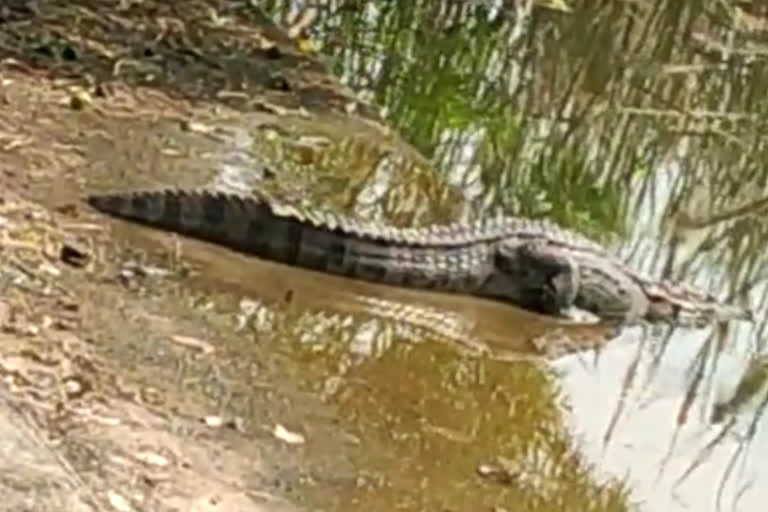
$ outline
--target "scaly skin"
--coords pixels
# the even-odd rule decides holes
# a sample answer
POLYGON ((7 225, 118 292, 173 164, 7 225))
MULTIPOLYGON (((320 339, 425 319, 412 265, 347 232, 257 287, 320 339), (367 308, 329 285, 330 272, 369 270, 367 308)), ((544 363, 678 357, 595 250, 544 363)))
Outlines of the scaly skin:
MULTIPOLYGON (((88 202, 96 209, 114 216, 195 237, 276 262, 337 275, 391 285, 500 298, 534 311, 555 314, 558 310, 545 295, 529 293, 542 287, 540 272, 529 272, 514 279, 504 279, 494 275, 495 243, 460 243, 451 240, 444 230, 425 229, 422 235, 418 230, 387 228, 380 230, 376 226, 320 212, 302 212, 289 205, 280 205, 253 198, 221 193, 169 190, 154 192, 142 192, 88 197, 88 202), (490 290, 488 283, 498 283, 504 283, 490 290)), ((468 236, 457 229, 459 236, 468 236)))
MULTIPOLYGON (((561 301, 561 308, 573 305, 598 315, 603 321, 616 324, 634 324, 642 321, 690 327, 704 327, 713 322, 736 320, 754 321, 753 313, 748 309, 732 304, 724 303, 709 293, 669 279, 652 279, 630 268, 615 257, 600 254, 590 249, 584 250, 578 247, 565 247, 542 241, 528 244, 528 252, 535 253, 530 259, 559 259, 563 265, 571 265, 572 274, 565 287, 561 287, 561 294, 567 294, 570 299, 561 301)), ((513 238, 500 246, 500 252, 515 252, 517 243, 513 238), (506 248, 506 244, 511 244, 513 248, 506 248)))
POLYGON ((657 281, 641 276, 596 242, 549 222, 512 217, 484 220, 465 225, 457 224, 419 228, 396 228, 320 211, 308 211, 261 198, 207 191, 160 190, 90 196, 86 199, 95 209, 114 216, 195 237, 276 262, 348 277, 393 285, 475 295, 503 301, 537 312, 556 315, 572 304, 585 309, 612 323, 631 324, 644 320, 694 326, 733 319, 751 319, 751 313, 741 308, 721 303, 709 294, 669 281, 657 281))

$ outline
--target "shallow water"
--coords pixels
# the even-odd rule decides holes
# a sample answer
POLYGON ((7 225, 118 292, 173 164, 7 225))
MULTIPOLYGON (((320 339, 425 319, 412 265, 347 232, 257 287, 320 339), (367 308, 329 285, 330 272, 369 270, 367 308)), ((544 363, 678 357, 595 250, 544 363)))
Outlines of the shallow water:
POLYGON ((319 19, 312 34, 325 57, 353 88, 360 88, 389 109, 391 120, 409 140, 430 154, 447 179, 460 187, 469 204, 460 215, 488 214, 496 209, 550 217, 611 242, 635 267, 654 275, 676 276, 723 296, 748 303, 758 313, 756 325, 735 324, 701 331, 646 332, 632 328, 601 352, 597 368, 569 356, 556 363, 570 408, 569 423, 575 438, 602 475, 630 475, 634 499, 650 510, 757 510, 763 501, 766 475, 754 455, 766 441, 760 415, 763 390, 735 409, 735 424, 709 422, 714 405, 731 400, 749 361, 762 353, 766 289, 764 280, 766 231, 762 213, 766 178, 762 161, 766 143, 758 122, 763 108, 753 95, 764 88, 768 76, 752 59, 764 49, 764 9, 744 6, 722 9, 689 2, 663 2, 655 7, 533 2, 533 8, 461 7, 426 1, 419 4, 378 7, 366 2, 356 11, 341 10, 319 19), (345 31, 344 45, 333 33, 345 31))

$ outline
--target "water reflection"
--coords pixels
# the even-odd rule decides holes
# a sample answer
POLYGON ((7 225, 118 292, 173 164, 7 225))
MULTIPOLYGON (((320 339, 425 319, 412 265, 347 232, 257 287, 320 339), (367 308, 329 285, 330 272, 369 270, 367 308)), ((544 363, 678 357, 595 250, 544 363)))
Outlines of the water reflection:
MULTIPOLYGON (((258 364, 252 342, 281 351, 300 363, 300 384, 338 408, 344 423, 360 441, 361 449, 347 452, 364 481, 335 480, 334 475, 314 476, 334 480, 344 491, 329 497, 326 488, 317 488, 317 499, 343 508, 361 500, 374 509, 389 510, 395 504, 416 509, 461 504, 468 508, 484 502, 488 507, 525 503, 531 508, 567 499, 587 510, 621 509, 623 489, 610 482, 603 486, 586 485, 589 479, 579 455, 569 444, 560 409, 551 405, 560 401, 560 390, 553 382, 553 375, 540 358, 519 359, 521 355, 537 353, 530 339, 546 335, 569 336, 591 342, 600 338, 601 330, 593 326, 565 327, 549 319, 490 302, 377 286, 263 262, 200 242, 186 240, 180 246, 163 234, 116 222, 116 235, 134 247, 155 252, 159 244, 182 261, 188 276, 182 281, 195 295, 202 293, 206 300, 184 299, 183 303, 205 303, 205 313, 228 317, 236 335, 220 339, 216 363, 233 374, 226 395, 240 395, 238 388, 252 380, 247 373, 239 376, 238 368, 246 369, 258 364), (476 473, 483 464, 495 464, 498 460, 513 461, 515 485, 501 484, 476 473), (380 479, 388 483, 383 490, 376 485, 380 479)), ((247 402, 231 401, 231 407, 252 421, 247 402)), ((188 380, 200 381, 199 372, 192 371, 188 380)))
MULTIPOLYGON (((702 493, 693 489, 717 489, 739 440, 723 438, 709 458, 676 487, 676 481, 707 448, 707 437, 719 432, 709 421, 715 389, 734 388, 750 359, 762 351, 765 311, 764 258, 765 224, 761 219, 765 193, 765 143, 760 126, 761 95, 766 83, 765 67, 758 64, 763 52, 764 9, 750 3, 702 5, 696 2, 662 2, 657 5, 568 3, 569 13, 555 12, 538 1, 489 6, 394 2, 381 6, 365 2, 350 10, 330 1, 326 17, 320 17, 313 33, 352 88, 364 90, 389 110, 393 124, 440 167, 452 183, 482 183, 481 192, 467 186, 468 214, 490 214, 497 208, 521 214, 546 215, 611 241, 629 235, 617 249, 636 266, 653 275, 681 277, 716 293, 751 303, 761 320, 756 326, 733 325, 701 332, 677 330, 662 338, 662 345, 636 331, 625 333, 624 342, 611 344, 602 352, 598 371, 589 372, 565 359, 558 363, 573 407, 573 429, 586 440, 584 449, 603 470, 616 475, 629 470, 637 498, 649 504, 649 509, 722 508, 754 509, 765 497, 759 484, 767 476, 751 463, 731 478, 717 503, 716 492, 702 493)), ((758 429, 753 444, 765 442, 758 429)))
POLYGON ((221 139, 217 158, 205 186, 240 193, 249 193, 255 189, 302 206, 328 209, 396 225, 413 225, 433 223, 456 217, 460 197, 455 188, 446 185, 440 173, 419 154, 393 136, 389 137, 372 128, 370 133, 332 119, 313 119, 309 121, 286 116, 268 121, 262 116, 243 115, 235 124, 231 119, 223 123, 232 134, 221 139))

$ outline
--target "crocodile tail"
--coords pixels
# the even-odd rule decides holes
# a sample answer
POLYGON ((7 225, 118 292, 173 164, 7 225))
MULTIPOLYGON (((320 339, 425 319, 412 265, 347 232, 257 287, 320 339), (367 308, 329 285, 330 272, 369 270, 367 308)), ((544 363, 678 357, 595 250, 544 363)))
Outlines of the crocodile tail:
POLYGON ((95 209, 115 217, 171 231, 227 246, 240 251, 289 263, 296 259, 302 226, 294 219, 276 216, 267 204, 261 201, 232 194, 175 190, 161 190, 89 196, 85 200, 95 209))
POLYGON ((276 205, 255 197, 208 191, 165 190, 89 196, 85 199, 93 208, 108 215, 214 243, 244 253, 283 264, 380 283, 443 290, 475 291, 483 285, 492 269, 493 246, 486 244, 453 247, 448 250, 388 242, 386 237, 378 238, 367 236, 354 222, 340 223, 337 218, 323 213, 313 215, 302 212, 289 205, 276 205))

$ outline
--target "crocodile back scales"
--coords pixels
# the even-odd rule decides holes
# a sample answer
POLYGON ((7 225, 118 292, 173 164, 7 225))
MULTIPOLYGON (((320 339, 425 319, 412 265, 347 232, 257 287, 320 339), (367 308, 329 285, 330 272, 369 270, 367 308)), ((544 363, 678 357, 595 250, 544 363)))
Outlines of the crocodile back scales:
POLYGON ((383 229, 379 235, 376 229, 359 222, 337 216, 301 212, 294 207, 269 203, 258 199, 234 194, 191 191, 161 190, 122 194, 90 196, 86 200, 93 208, 117 217, 165 229, 220 244, 236 250, 280 263, 377 282, 419 288, 475 293, 493 271, 493 244, 465 244, 407 243, 415 237, 396 236, 393 228, 383 229))

